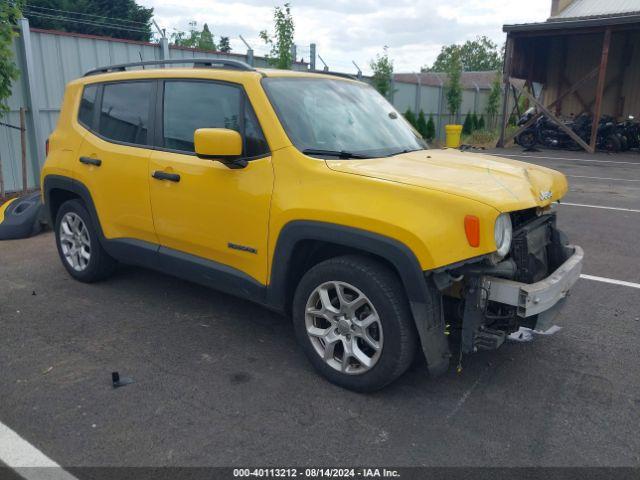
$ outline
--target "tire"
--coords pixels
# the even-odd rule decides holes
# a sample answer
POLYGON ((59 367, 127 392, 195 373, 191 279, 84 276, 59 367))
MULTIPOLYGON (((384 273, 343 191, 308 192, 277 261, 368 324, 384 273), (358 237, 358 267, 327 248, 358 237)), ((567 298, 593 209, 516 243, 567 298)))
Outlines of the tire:
POLYGON ((526 130, 517 137, 517 143, 524 148, 532 148, 536 145, 537 141, 535 132, 530 130, 526 130))
POLYGON ((360 392, 372 392, 380 389, 401 376, 411 364, 415 356, 418 343, 417 333, 402 284, 396 274, 384 264, 365 256, 349 255, 330 259, 317 264, 304 275, 297 286, 292 307, 294 327, 297 339, 312 365, 331 382, 344 388, 360 392), (347 348, 353 352, 353 357, 347 353, 347 348))
POLYGON ((100 243, 98 233, 90 215, 83 203, 79 200, 73 199, 62 204, 57 213, 54 229, 58 251, 63 265, 72 277, 82 282, 90 283, 105 279, 113 273, 117 265, 116 261, 108 255, 100 243))
POLYGON ((603 144, 603 150, 610 152, 618 152, 621 148, 621 144, 620 140, 616 134, 610 134, 604 139, 603 144))

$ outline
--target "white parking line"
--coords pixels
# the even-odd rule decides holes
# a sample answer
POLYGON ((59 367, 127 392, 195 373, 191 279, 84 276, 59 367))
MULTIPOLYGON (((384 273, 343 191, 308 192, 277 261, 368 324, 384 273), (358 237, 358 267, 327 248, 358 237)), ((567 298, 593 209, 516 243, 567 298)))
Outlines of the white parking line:
POLYGON ((581 274, 580 277, 584 279, 595 281, 612 284, 630 287, 640 289, 640 284, 626 281, 624 281, 603 277, 581 274))
POLYGON ((600 180, 620 181, 631 182, 640 182, 640 179, 623 179, 619 178, 599 177, 588 176, 574 175, 569 175, 565 174, 566 177, 577 178, 595 179, 600 180))
POLYGON ((596 163, 603 163, 624 164, 635 165, 640 166, 640 162, 628 162, 622 161, 602 160, 588 159, 574 158, 560 157, 538 156, 531 155, 511 154, 502 154, 490 153, 490 155, 501 157, 515 157, 531 159, 540 159, 559 160, 576 161, 596 163))
POLYGON ((620 207, 601 206, 597 205, 579 204, 575 203, 561 202, 560 205, 563 206, 570 206, 581 207, 601 209, 613 210, 640 213, 640 209, 632 209, 620 207))
POLYGON ((77 478, 66 471, 55 462, 49 458, 33 446, 4 424, 0 423, 0 461, 12 469, 19 475, 27 480, 78 480, 77 478))

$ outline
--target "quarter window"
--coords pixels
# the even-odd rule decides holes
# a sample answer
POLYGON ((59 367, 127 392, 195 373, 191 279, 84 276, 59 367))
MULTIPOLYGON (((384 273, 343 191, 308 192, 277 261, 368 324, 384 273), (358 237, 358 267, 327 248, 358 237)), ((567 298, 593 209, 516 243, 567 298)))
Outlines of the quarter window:
POLYGON ((194 131, 200 128, 223 128, 235 130, 242 134, 245 143, 243 156, 248 157, 262 155, 268 152, 268 146, 248 101, 244 101, 244 94, 240 87, 210 82, 188 81, 166 81, 164 89, 163 127, 163 147, 186 152, 194 152, 194 131))
POLYGON ((81 124, 90 129, 92 128, 93 124, 94 112, 98 88, 98 85, 90 85, 85 87, 83 93, 80 104, 78 115, 78 119, 81 124))
POLYGON ((130 83, 121 83, 105 84, 103 94, 98 131, 103 136, 112 140, 132 144, 147 145, 150 97, 151 87, 149 82, 132 82, 130 83))

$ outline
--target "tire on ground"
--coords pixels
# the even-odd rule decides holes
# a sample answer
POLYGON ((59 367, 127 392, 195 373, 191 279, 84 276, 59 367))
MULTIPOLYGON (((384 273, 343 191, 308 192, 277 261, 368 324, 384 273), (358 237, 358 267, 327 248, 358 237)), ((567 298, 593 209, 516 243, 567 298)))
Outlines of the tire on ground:
POLYGON ((115 270, 117 263, 111 256, 109 256, 102 246, 99 239, 98 231, 89 213, 81 200, 77 199, 65 201, 59 208, 56 216, 54 230, 58 252, 63 265, 72 277, 82 282, 90 283, 102 280, 110 276, 115 270), (61 222, 64 216, 70 212, 74 213, 79 216, 86 226, 90 242, 90 258, 88 264, 84 270, 78 271, 73 268, 65 258, 62 249, 60 235, 61 222))
POLYGON ((361 392, 368 392, 377 390, 392 382, 404 373, 411 364, 415 356, 418 344, 417 332, 402 284, 396 273, 384 264, 372 258, 362 255, 348 255, 330 259, 317 264, 306 273, 300 281, 295 292, 292 312, 296 337, 306 355, 314 367, 331 382, 345 388, 361 392), (331 281, 341 281, 352 285, 361 291, 370 301, 377 312, 382 326, 383 336, 382 350, 377 362, 370 370, 360 374, 348 374, 340 372, 329 365, 322 359, 313 346, 306 331, 305 318, 307 301, 315 289, 322 284, 331 281))

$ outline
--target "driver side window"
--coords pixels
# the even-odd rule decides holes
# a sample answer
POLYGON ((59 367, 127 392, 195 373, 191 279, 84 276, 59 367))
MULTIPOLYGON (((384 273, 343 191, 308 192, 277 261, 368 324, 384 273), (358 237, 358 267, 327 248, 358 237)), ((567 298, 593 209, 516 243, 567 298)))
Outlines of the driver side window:
POLYGON ((266 154, 270 151, 253 110, 240 87, 226 84, 202 81, 166 81, 164 87, 163 110, 163 148, 190 153, 194 153, 194 131, 200 128, 224 128, 238 131, 243 136, 244 142, 243 156, 249 158, 266 154))

